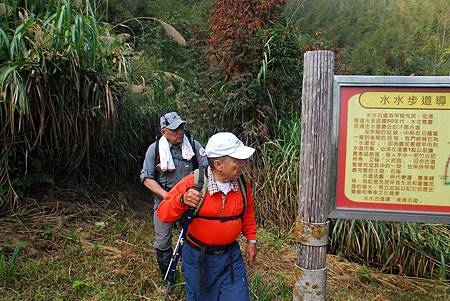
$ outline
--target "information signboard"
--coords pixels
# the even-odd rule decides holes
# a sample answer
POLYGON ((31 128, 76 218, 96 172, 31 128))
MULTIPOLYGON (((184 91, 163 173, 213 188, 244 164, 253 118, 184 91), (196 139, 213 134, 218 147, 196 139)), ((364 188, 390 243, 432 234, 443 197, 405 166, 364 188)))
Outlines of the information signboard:
POLYGON ((334 89, 334 121, 333 138, 336 148, 336 185, 333 189, 330 217, 435 223, 450 223, 450 77, 403 77, 335 76, 334 89))

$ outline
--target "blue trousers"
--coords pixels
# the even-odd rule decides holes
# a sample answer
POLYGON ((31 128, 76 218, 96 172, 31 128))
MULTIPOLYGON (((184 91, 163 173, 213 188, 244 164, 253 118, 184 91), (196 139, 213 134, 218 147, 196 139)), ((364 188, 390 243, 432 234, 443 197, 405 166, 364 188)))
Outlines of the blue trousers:
POLYGON ((231 253, 225 252, 221 255, 205 254, 205 277, 203 287, 200 284, 200 263, 201 252, 187 244, 184 244, 182 254, 182 271, 186 281, 185 289, 187 301, 249 301, 249 292, 247 278, 243 260, 238 243, 234 243, 231 248, 231 253), (231 254, 234 277, 233 282, 230 271, 230 253, 231 254))

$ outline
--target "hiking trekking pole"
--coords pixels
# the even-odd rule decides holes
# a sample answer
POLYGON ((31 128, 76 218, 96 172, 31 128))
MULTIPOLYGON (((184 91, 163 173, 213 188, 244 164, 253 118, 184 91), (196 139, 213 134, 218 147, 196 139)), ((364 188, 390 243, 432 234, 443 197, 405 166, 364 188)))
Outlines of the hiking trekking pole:
POLYGON ((186 235, 188 226, 190 223, 192 219, 195 208, 190 208, 185 218, 182 229, 181 229, 177 243, 174 249, 174 251, 164 278, 164 282, 167 283, 167 281, 173 282, 174 281, 174 277, 179 259, 186 235))
MULTIPOLYGON (((195 209, 196 208, 190 208, 186 216, 181 230, 171 259, 163 281, 164 285, 168 285, 169 286, 174 283, 175 274, 182 249, 187 232, 188 227, 192 219, 195 209)), ((169 292, 169 289, 167 289, 164 294, 164 300, 167 300, 169 292)))
MULTIPOLYGON (((181 229, 177 243, 174 249, 172 257, 170 261, 169 266, 165 274, 164 278, 163 283, 170 286, 170 283, 174 283, 174 278, 178 263, 187 233, 188 227, 192 220, 196 209, 195 207, 190 207, 185 217, 182 229, 181 229)), ((204 170, 205 169, 201 168, 197 171, 199 171, 198 180, 194 174, 194 182, 195 184, 193 188, 198 191, 202 191, 204 183, 204 170)), ((166 290, 164 300, 167 300, 169 290, 166 290)))

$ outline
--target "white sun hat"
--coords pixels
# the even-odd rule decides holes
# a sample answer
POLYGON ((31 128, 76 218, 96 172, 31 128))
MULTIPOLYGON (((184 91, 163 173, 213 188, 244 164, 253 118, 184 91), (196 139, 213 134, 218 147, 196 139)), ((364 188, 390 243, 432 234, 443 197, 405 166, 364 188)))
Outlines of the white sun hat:
POLYGON ((205 151, 208 158, 215 158, 225 156, 229 156, 238 159, 247 159, 254 153, 255 149, 251 147, 246 146, 233 134, 229 132, 219 132, 210 137, 206 146, 205 151))

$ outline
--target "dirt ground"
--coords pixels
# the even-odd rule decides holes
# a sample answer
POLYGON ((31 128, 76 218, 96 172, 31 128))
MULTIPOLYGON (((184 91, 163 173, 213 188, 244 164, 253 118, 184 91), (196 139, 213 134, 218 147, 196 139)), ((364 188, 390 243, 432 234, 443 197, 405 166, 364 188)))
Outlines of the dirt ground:
MULTIPOLYGON (((120 192, 104 197, 91 197, 89 193, 67 191, 53 200, 29 200, 13 212, 0 216, 0 300, 160 300, 160 281, 151 244, 153 233, 150 217, 151 203, 137 200, 120 192)), ((373 269, 350 262, 338 256, 328 255, 327 300, 449 300, 449 282, 385 274, 373 269)), ((282 236, 263 229, 258 229, 258 257, 255 265, 249 269, 249 280, 252 298, 256 300, 292 300, 292 288, 296 280, 294 263, 296 258, 295 245, 289 235, 282 236)), ((170 300, 184 300, 183 280, 180 275, 174 290, 170 296, 170 300)))

